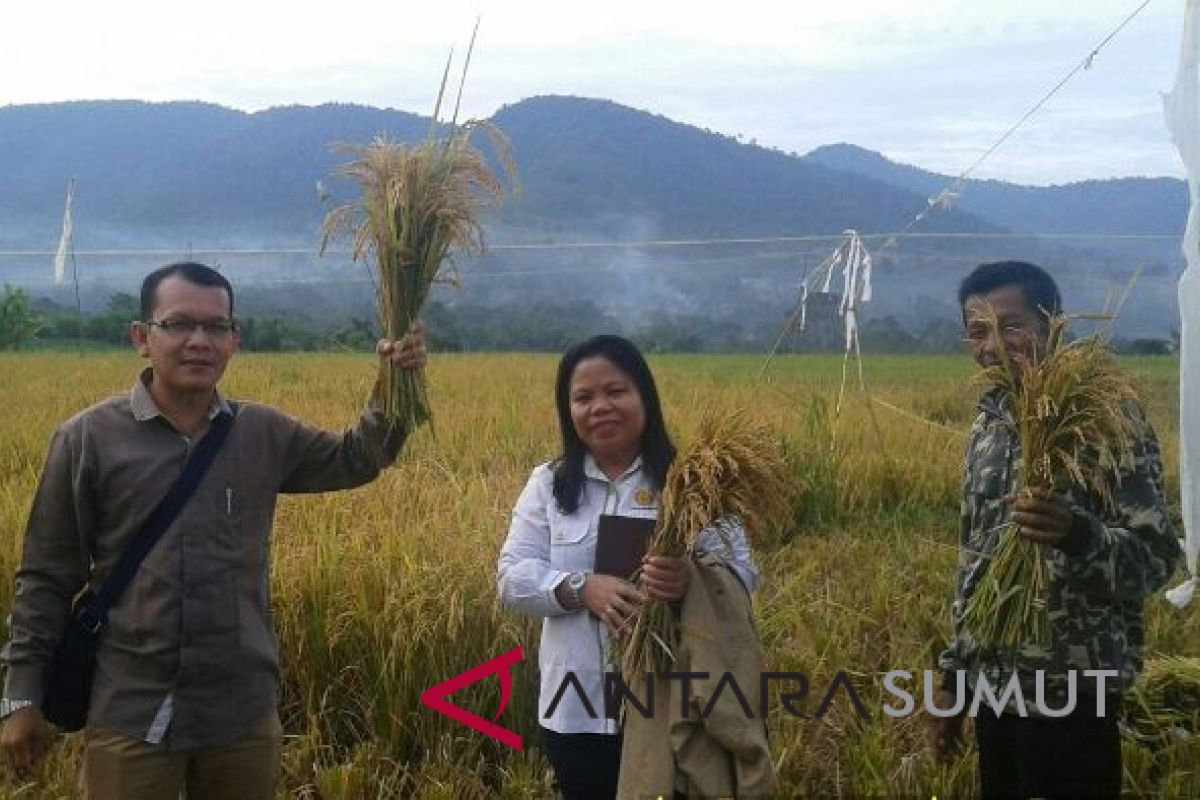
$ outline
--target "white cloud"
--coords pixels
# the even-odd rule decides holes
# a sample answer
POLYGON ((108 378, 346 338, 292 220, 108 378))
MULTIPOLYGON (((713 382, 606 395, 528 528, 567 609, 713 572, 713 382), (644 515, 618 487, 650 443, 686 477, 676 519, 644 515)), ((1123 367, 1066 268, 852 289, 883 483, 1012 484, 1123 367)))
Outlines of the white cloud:
MULTIPOLYGON (((277 104, 349 100, 425 112, 431 105, 448 47, 455 43, 461 55, 477 12, 483 11, 481 37, 466 99, 467 114, 486 115, 503 103, 543 93, 572 93, 609 98, 728 133, 740 133, 781 149, 803 151, 830 141, 849 140, 949 172, 985 147, 1137 5, 1135 0, 853 0, 783 3, 752 0, 721 4, 635 0, 577 4, 539 0, 490 0, 408 4, 347 0, 318 7, 278 1, 213 0, 200 5, 123 0, 88 4, 13 4, 6 12, 6 32, 0 52, 0 104, 91 98, 201 99, 251 109, 277 104)), ((1154 172, 1179 172, 1160 121, 1158 92, 1169 87, 1180 33, 1183 3, 1150 5, 1035 121, 988 164, 985 173, 1040 183, 1109 173, 1127 163, 1154 172), (1035 153, 1075 131, 1083 151, 1057 161, 1035 153), (1111 157, 1127 149, 1137 154, 1132 160, 1111 157)))

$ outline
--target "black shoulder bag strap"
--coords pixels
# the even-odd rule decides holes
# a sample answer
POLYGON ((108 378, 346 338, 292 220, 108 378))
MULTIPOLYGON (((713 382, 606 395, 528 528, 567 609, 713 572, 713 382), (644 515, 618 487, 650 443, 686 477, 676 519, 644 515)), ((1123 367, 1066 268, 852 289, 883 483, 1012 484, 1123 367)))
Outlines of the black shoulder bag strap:
POLYGON ((75 612, 81 626, 93 634, 98 632, 106 622, 108 612, 132 580, 142 562, 172 524, 192 496, 217 455, 233 424, 233 414, 221 412, 212 422, 207 433, 195 447, 181 475, 150 514, 133 540, 98 590, 75 612))

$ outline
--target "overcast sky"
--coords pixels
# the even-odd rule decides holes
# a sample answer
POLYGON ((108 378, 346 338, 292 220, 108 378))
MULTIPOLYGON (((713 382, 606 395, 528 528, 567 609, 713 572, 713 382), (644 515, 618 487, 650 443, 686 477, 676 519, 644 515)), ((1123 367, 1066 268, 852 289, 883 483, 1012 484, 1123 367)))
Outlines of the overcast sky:
MULTIPOLYGON (((601 97, 801 154, 821 144, 848 141, 927 168, 955 174, 968 165, 1140 4, 1141 0, 811 0, 772 3, 752 0, 707 4, 658 0, 606 0, 599 4, 519 0, 414 2, 339 0, 317 6, 272 0, 212 0, 190 4, 145 0, 113 0, 101 3, 9 3, 0 30, 0 105, 98 98, 198 99, 250 110, 283 104, 349 101, 429 113, 448 46, 464 47, 476 14, 484 15, 464 104, 470 116, 486 116, 504 104, 547 93, 601 97)), ((1155 0, 1022 130, 979 169, 976 176, 1043 184, 1120 175, 1182 175, 1162 120, 1160 94, 1173 85, 1185 0, 1155 0)))

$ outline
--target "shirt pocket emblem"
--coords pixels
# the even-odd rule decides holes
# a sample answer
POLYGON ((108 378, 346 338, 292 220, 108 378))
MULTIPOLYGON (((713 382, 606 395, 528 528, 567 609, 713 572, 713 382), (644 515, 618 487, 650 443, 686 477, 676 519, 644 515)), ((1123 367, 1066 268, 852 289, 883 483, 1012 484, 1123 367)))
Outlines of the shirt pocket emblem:
POLYGON ((649 489, 644 487, 637 490, 634 495, 634 500, 637 505, 641 507, 649 507, 653 506, 655 498, 654 493, 649 489))
POLYGON ((568 545, 579 544, 586 540, 593 526, 593 521, 580 515, 565 515, 556 512, 551 520, 552 541, 553 545, 568 545))

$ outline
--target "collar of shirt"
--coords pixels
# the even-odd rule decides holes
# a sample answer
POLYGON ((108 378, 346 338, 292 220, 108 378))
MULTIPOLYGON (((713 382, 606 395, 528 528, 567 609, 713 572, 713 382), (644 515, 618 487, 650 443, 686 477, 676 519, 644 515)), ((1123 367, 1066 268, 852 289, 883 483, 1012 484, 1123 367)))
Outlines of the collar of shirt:
POLYGON ((609 478, 600 468, 590 452, 585 455, 584 462, 584 472, 586 477, 608 483, 619 483, 626 480, 641 470, 642 464, 642 458, 639 454, 624 472, 614 480, 609 478))
POLYGON ((993 386, 982 395, 977 406, 978 411, 994 418, 1005 418, 1009 416, 1006 412, 1010 392, 1005 386, 993 386))
MULTIPOLYGON (((149 385, 152 377, 152 368, 147 367, 140 374, 131 391, 130 399, 131 409, 135 419, 141 422, 164 416, 154 401, 149 389, 149 385)), ((218 391, 214 391, 214 398, 208 414, 208 420, 213 420, 220 413, 232 414, 232 410, 226 399, 218 391)))

